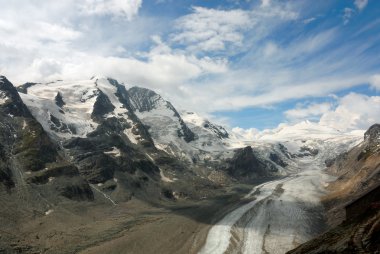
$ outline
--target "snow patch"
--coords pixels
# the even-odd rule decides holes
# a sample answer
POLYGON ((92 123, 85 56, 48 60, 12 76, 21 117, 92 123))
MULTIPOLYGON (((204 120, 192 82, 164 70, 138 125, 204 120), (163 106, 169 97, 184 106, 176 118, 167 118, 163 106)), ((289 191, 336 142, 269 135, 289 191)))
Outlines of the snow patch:
POLYGON ((121 151, 116 147, 112 147, 114 148, 110 151, 108 151, 104 152, 104 154, 113 156, 114 157, 120 157, 121 155, 121 151))
MULTIPOLYGON (((162 181, 165 182, 171 183, 175 181, 176 180, 178 179, 171 179, 164 175, 164 173, 162 169, 160 168, 159 167, 160 172, 160 176, 162 181)), ((154 159, 148 154, 146 154, 147 157, 153 162, 154 162, 154 159)))
POLYGON ((0 105, 3 104, 5 104, 9 98, 8 98, 4 92, 0 91, 0 105))
POLYGON ((23 120, 23 123, 22 130, 25 130, 28 125, 27 124, 26 120, 23 120))
POLYGON ((55 211, 52 209, 50 209, 44 213, 46 214, 44 215, 48 215, 52 213, 53 212, 55 211))
POLYGON ((175 181, 173 178, 173 180, 165 176, 162 169, 160 167, 160 176, 162 181, 165 182, 171 183, 175 181))
POLYGON ((132 129, 135 127, 130 127, 132 128, 126 128, 124 131, 124 133, 133 144, 138 144, 138 143, 141 138, 141 136, 139 135, 134 134, 132 131, 132 129))
POLYGON ((94 186, 95 185, 90 184, 91 187, 98 192, 104 196, 104 198, 105 198, 110 201, 113 205, 117 205, 117 203, 113 200, 112 200, 110 196, 100 190, 94 186))

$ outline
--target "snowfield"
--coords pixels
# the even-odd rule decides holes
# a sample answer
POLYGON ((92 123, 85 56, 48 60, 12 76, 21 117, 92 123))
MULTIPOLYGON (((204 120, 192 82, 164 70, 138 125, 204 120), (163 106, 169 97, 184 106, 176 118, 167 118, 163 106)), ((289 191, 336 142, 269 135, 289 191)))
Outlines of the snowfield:
POLYGON ((199 253, 204 254, 235 253, 260 254, 278 254, 285 253, 302 243, 314 237, 323 231, 325 221, 323 208, 320 202, 320 197, 327 193, 325 188, 334 178, 324 173, 325 160, 332 158, 360 142, 362 138, 362 132, 357 132, 345 134, 329 128, 317 128, 314 123, 306 122, 293 126, 286 126, 271 133, 261 134, 255 143, 245 142, 246 146, 251 143, 252 146, 263 147, 263 151, 277 143, 281 143, 293 157, 289 158, 286 177, 277 180, 264 183, 255 187, 245 198, 251 201, 228 214, 220 221, 210 229, 205 244, 199 253), (305 147, 311 150, 318 150, 318 155, 298 156, 305 147))

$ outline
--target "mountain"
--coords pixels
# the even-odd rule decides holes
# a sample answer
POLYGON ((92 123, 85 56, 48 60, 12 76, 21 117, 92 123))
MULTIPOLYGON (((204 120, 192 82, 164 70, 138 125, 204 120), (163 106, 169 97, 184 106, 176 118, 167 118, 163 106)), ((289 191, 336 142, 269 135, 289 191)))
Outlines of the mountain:
POLYGON ((136 167, 130 156, 126 159, 124 154, 132 153, 135 159, 139 153, 140 160, 146 160, 162 168, 158 171, 151 169, 151 173, 167 170, 172 175, 178 174, 178 169, 206 167, 211 163, 221 164, 219 168, 224 168, 227 159, 232 157, 234 153, 230 149, 232 141, 227 131, 221 126, 214 124, 192 112, 182 111, 177 111, 172 104, 153 91, 145 88, 133 87, 128 89, 123 85, 112 79, 94 77, 90 80, 69 82, 59 81, 44 84, 30 83, 18 87, 22 99, 35 118, 39 121, 51 138, 59 144, 68 156, 73 158, 81 173, 92 184, 103 184, 113 179, 115 171, 125 171, 127 164, 130 172, 134 172, 136 167), (117 158, 110 158, 109 154, 117 154, 117 158))
POLYGON ((202 152, 207 153, 226 151, 223 140, 229 137, 227 131, 222 127, 211 123, 207 120, 200 117, 196 113, 184 111, 178 112, 171 103, 165 100, 159 95, 152 91, 144 88, 132 87, 128 91, 134 112, 149 130, 152 137, 157 148, 167 152, 176 156, 181 156, 191 161, 195 161, 203 159, 202 152))
POLYGON ((49 137, 40 124, 34 118, 11 83, 5 78, 1 76, 0 83, 0 90, 2 101, 0 105, 1 131, 0 149, 1 157, 1 181, 9 191, 15 187, 21 197, 30 198, 36 195, 31 189, 28 183, 36 184, 37 189, 46 184, 55 177, 59 183, 55 186, 43 187, 40 188, 50 188, 52 193, 57 192, 66 197, 72 199, 93 199, 91 191, 88 185, 80 176, 77 168, 61 156, 60 149, 49 137))
MULTIPOLYGON (((179 248, 198 248, 203 239, 188 243, 197 229, 182 230, 183 222, 192 223, 197 221, 196 227, 213 223, 226 212, 248 201, 243 196, 262 185, 264 192, 251 192, 248 196, 262 195, 264 205, 279 212, 283 209, 298 210, 303 214, 309 214, 299 202, 294 209, 291 202, 283 203, 281 199, 298 200, 294 193, 298 193, 300 186, 304 186, 305 198, 311 197, 316 200, 321 194, 326 175, 319 172, 326 164, 330 166, 330 174, 336 174, 342 181, 352 176, 360 175, 361 183, 353 185, 356 191, 372 181, 371 175, 347 171, 347 158, 359 158, 351 163, 366 168, 378 146, 376 127, 366 132, 366 140, 362 145, 345 155, 337 156, 357 144, 359 132, 345 133, 310 122, 293 125, 282 125, 277 129, 258 133, 254 140, 247 140, 194 112, 176 109, 174 105, 152 90, 139 87, 128 87, 111 78, 94 77, 89 80, 71 81, 58 81, 47 83, 27 83, 16 88, 4 77, 0 77, 0 205, 0 216, 5 221, 0 227, 0 252, 47 253, 75 253, 125 235, 136 234, 136 238, 127 238, 128 245, 132 250, 136 244, 130 239, 138 239, 144 246, 139 245, 140 251, 147 246, 166 254, 167 250, 157 240, 148 243, 141 240, 167 233, 165 241, 179 248), (273 184, 279 181, 282 185, 272 190, 273 184), (172 229, 162 232, 162 225, 172 229), (142 232, 145 225, 153 225, 142 232)), ((308 240, 317 230, 303 234, 302 241, 308 240)), ((318 205, 310 205, 305 208, 321 210, 318 205)), ((334 203, 334 191, 326 202, 334 203)), ((242 215, 238 222, 244 223, 246 216, 242 215)), ((206 236, 203 227, 200 236, 206 236)))

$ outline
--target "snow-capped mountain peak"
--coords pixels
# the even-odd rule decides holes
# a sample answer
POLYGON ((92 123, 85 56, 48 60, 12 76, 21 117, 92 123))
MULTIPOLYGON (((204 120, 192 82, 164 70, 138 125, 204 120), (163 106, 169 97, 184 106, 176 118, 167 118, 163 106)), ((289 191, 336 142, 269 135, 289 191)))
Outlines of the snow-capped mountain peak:
POLYGON ((115 118, 122 128, 124 133, 132 143, 139 144, 144 140, 151 139, 157 148, 178 156, 184 156, 190 159, 201 150, 210 151, 221 151, 226 149, 224 140, 230 136, 224 128, 194 114, 178 112, 172 104, 154 91, 145 88, 133 87, 127 90, 124 85, 112 79, 103 77, 94 77, 89 80, 73 81, 58 81, 47 83, 28 83, 18 88, 23 100, 36 119, 40 122, 46 131, 53 137, 66 140, 76 137, 84 138, 94 132, 108 119, 115 118))

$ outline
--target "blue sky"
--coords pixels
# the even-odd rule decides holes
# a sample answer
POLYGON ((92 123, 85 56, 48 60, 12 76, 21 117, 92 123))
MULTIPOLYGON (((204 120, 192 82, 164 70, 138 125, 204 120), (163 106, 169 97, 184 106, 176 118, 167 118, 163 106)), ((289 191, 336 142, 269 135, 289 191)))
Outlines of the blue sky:
POLYGON ((29 81, 40 82, 62 79, 86 79, 94 75, 109 76, 115 78, 129 86, 137 85, 154 89, 179 108, 195 111, 231 127, 266 129, 275 127, 281 123, 294 123, 307 120, 341 129, 367 128, 370 124, 380 121, 380 2, 376 0, 329 0, 323 1, 301 0, 294 1, 276 0, 228 0, 224 1, 158 0, 89 0, 80 1, 0 0, 2 15, 0 19, 0 35, 3 39, 0 43, 0 73, 17 84, 29 81))

